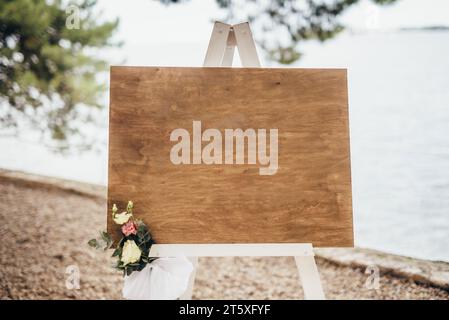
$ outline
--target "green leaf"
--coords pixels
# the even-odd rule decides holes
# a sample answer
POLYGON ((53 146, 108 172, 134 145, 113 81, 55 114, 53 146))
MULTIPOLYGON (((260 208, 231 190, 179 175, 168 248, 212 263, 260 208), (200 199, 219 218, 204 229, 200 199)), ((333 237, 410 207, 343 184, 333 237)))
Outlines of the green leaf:
POLYGON ((98 243, 97 239, 92 239, 88 241, 88 245, 92 247, 97 249, 98 247, 98 243))
POLYGON ((103 231, 104 232, 100 232, 101 237, 105 244, 103 248, 105 250, 109 249, 111 246, 113 241, 111 237, 108 233, 103 231))
POLYGON ((134 271, 135 269, 135 268, 139 267, 140 263, 141 262, 133 262, 135 263, 131 263, 127 265, 132 268, 134 271))
POLYGON ((122 250, 119 246, 118 248, 115 249, 112 255, 112 257, 115 257, 120 255, 122 250))
POLYGON ((126 240, 126 237, 122 237, 118 243, 119 244, 116 246, 120 247, 124 247, 123 246, 126 240))
POLYGON ((111 242, 112 240, 111 236, 106 232, 103 231, 100 233, 103 240, 107 242, 111 242))

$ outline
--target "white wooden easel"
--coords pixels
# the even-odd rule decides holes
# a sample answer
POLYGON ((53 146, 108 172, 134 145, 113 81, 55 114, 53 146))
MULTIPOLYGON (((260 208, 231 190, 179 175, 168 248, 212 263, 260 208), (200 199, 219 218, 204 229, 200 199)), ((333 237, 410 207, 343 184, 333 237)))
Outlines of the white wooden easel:
MULTIPOLYGON (((248 256, 294 256, 306 299, 321 299, 325 298, 314 256, 312 244, 306 243, 282 243, 278 244, 156 244, 152 246, 149 255, 150 257, 187 256, 195 266, 190 279, 188 288, 181 299, 191 299, 198 261, 198 257, 248 256)), ((237 46, 239 54, 243 67, 260 67, 260 64, 251 31, 248 23, 233 25, 215 22, 203 66, 208 67, 231 67, 232 65, 235 47, 237 46)))

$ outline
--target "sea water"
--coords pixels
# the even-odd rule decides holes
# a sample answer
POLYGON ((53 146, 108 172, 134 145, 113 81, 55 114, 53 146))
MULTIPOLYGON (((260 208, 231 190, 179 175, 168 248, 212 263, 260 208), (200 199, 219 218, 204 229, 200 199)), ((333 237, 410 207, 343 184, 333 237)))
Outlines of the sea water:
MULTIPOLYGON (((356 245, 419 258, 449 261, 449 32, 401 32, 352 34, 348 32, 323 44, 308 44, 301 48, 305 56, 294 67, 348 67, 351 147, 355 240, 356 245)), ((56 155, 33 143, 28 143, 12 138, 0 137, 0 167, 37 173, 96 183, 106 184, 107 174, 107 148, 100 152, 68 157, 56 155)), ((106 124, 98 135, 105 138, 107 134, 106 124)), ((148 52, 157 52, 160 47, 148 48, 148 52)))
POLYGON ((322 46, 313 43, 304 49, 305 56, 297 65, 303 67, 348 67, 351 149, 355 237, 356 245, 417 257, 449 261, 449 32, 403 31, 399 32, 360 34, 346 34, 322 46))

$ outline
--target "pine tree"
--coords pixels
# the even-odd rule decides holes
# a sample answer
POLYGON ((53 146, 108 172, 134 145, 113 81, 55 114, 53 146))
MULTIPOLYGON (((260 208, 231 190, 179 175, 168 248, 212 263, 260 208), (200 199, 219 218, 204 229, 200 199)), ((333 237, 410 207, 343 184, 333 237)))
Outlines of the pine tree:
POLYGON ((25 121, 60 142, 59 146, 64 146, 68 138, 80 134, 80 123, 92 121, 88 111, 104 107, 99 101, 106 85, 98 82, 97 73, 107 67, 106 62, 87 53, 90 50, 119 45, 110 40, 118 25, 118 20, 98 23, 94 10, 96 0, 68 1, 56 0, 52 1, 40 0, 0 0, 0 125, 4 128, 14 128, 25 121))

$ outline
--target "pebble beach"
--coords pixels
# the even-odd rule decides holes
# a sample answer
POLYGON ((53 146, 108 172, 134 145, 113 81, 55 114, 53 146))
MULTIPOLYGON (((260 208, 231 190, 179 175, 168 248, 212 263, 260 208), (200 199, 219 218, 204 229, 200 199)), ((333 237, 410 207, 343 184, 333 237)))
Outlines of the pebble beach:
MULTIPOLYGON (((90 185, 22 174, 16 175, 9 172, 0 171, 0 299, 121 299, 122 275, 111 267, 113 261, 110 257, 111 252, 100 252, 87 247, 87 241, 96 235, 96 230, 103 230, 106 224, 104 188, 90 185), (74 271, 80 274, 79 288, 71 288, 69 280, 74 271)), ((293 257, 227 257, 223 258, 200 258, 192 299, 303 299, 303 294, 293 257)), ((390 272, 381 271, 378 286, 370 285, 370 280, 365 267, 345 265, 318 254, 317 263, 327 299, 449 299, 449 289, 437 286, 390 272)), ((444 264, 439 264, 445 273, 449 268, 444 264)))

